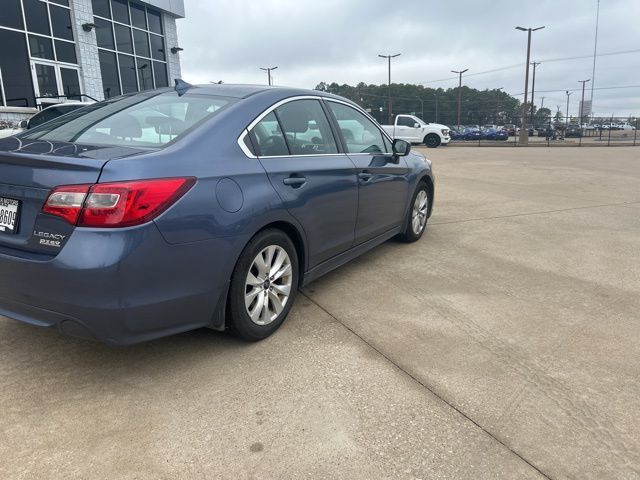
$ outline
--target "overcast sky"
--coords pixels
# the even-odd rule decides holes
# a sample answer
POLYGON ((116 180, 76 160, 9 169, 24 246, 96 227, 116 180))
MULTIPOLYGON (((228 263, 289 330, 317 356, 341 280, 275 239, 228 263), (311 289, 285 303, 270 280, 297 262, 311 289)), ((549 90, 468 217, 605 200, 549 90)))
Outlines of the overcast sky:
MULTIPOLYGON (((597 0, 537 0, 528 2, 460 0, 446 1, 392 0, 185 0, 186 18, 178 22, 183 77, 192 84, 222 80, 226 83, 266 83, 266 75, 259 67, 279 66, 274 73, 275 84, 311 88, 322 81, 355 84, 359 82, 381 84, 387 82, 387 64, 378 54, 403 54, 392 62, 392 82, 421 84, 431 87, 451 88, 458 84, 450 70, 470 69, 463 79, 464 84, 479 89, 503 87, 510 94, 521 95, 524 89, 524 65, 526 57, 526 33, 515 30, 516 25, 546 28, 533 34, 532 59, 543 63, 537 68, 535 104, 539 106, 544 94, 544 105, 555 111, 558 104, 564 112, 566 101, 565 89, 579 89, 578 80, 591 78, 597 0), (491 73, 479 73, 504 67, 513 67, 491 73), (590 56, 582 59, 557 60, 576 56, 590 56)), ((598 45, 598 54, 636 50, 632 53, 598 56, 596 64, 594 114, 640 114, 640 0, 601 0, 598 45), (598 88, 634 86, 630 88, 598 90, 598 88)), ((577 111, 581 92, 576 90, 571 97, 571 111, 577 111)))

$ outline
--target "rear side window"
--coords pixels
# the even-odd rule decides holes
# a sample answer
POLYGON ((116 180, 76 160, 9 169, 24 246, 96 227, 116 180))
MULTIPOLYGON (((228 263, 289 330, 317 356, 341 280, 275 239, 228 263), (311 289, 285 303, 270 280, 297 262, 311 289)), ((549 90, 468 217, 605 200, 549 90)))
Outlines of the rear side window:
POLYGON ((377 125, 363 114, 348 106, 331 101, 326 103, 328 104, 338 123, 348 153, 367 153, 371 154, 382 153, 390 153, 389 147, 377 125))
POLYGON ((285 156, 289 155, 289 151, 278 121, 274 112, 271 112, 260 121, 250 132, 251 139, 257 156, 285 156))
POLYGON ((338 153, 337 145, 334 138, 327 118, 318 100, 296 100, 285 104, 275 110, 286 138, 291 155, 333 154, 338 153))
POLYGON ((57 119, 45 124, 25 135, 26 138, 60 142, 73 142, 82 144, 139 147, 161 147, 175 140, 197 125, 216 114, 236 100, 231 98, 201 95, 187 94, 179 96, 175 91, 152 95, 144 94, 130 95, 99 103, 70 114, 61 121, 57 119))

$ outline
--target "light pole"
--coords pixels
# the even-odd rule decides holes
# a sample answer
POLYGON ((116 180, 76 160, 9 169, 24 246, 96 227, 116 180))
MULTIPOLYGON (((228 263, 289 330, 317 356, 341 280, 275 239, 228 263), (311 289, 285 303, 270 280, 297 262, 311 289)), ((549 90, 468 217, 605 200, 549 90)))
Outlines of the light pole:
POLYGON ((521 115, 521 124, 519 140, 520 144, 524 145, 528 144, 528 134, 526 118, 528 88, 529 70, 530 60, 531 38, 531 32, 545 28, 544 26, 533 28, 526 28, 518 26, 515 29, 522 31, 528 32, 527 54, 526 59, 525 87, 524 94, 524 100, 521 115))
POLYGON ((381 58, 386 58, 388 61, 388 123, 390 126, 393 122, 392 113, 391 85, 391 59, 400 56, 401 53, 393 55, 383 55, 379 54, 378 56, 381 58))
POLYGON ((462 74, 469 70, 468 68, 461 71, 450 71, 459 75, 458 99, 457 118, 457 127, 458 131, 460 130, 461 110, 461 84, 462 74))
POLYGON ((566 132, 568 128, 569 116, 569 105, 570 95, 573 93, 566 90, 566 95, 567 99, 566 108, 565 128, 565 138, 566 136, 566 132))
POLYGON ((415 97, 420 101, 421 105, 421 119, 424 120, 424 100, 419 97, 415 97))
POLYGON ((583 119, 584 113, 584 100, 585 88, 585 84, 591 80, 592 79, 588 79, 584 80, 581 80, 577 82, 582 83, 582 97, 580 107, 580 120, 581 130, 582 128, 583 119))
POLYGON ((533 67, 532 85, 531 98, 531 120, 530 122, 533 127, 534 111, 534 99, 535 87, 536 67, 541 64, 539 63, 541 62, 537 62, 533 61, 535 62, 530 62, 533 67))
POLYGON ((267 72, 268 78, 268 85, 271 86, 272 84, 271 76, 271 72, 279 67, 275 66, 273 67, 268 67, 266 68, 260 67, 260 69, 267 72))

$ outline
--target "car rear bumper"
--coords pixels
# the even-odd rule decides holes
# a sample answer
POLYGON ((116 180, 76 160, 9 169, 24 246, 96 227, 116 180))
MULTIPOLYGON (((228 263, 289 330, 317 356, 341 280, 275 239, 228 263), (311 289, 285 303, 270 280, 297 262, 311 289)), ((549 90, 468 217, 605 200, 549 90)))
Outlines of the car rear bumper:
POLYGON ((50 258, 0 250, 0 314, 32 325, 55 328, 65 334, 94 339, 113 345, 132 344, 204 326, 224 328, 223 315, 215 315, 224 303, 231 266, 231 259, 236 257, 231 238, 171 246, 163 238, 153 222, 144 226, 125 229, 76 229, 58 255, 50 258))

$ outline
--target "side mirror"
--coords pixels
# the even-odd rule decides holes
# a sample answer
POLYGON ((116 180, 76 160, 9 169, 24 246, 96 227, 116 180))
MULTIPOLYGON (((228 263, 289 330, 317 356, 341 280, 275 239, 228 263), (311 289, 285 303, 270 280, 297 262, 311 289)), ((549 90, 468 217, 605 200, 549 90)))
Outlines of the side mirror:
POLYGON ((392 144, 393 154, 397 156, 406 156, 410 153, 411 147, 410 143, 400 139, 395 139, 392 144))
POLYGON ((18 127, 24 129, 28 129, 28 122, 27 120, 23 120, 21 122, 20 120, 18 127))
POLYGON ((414 125, 414 128, 421 128, 421 125, 420 124, 416 122, 414 125))

